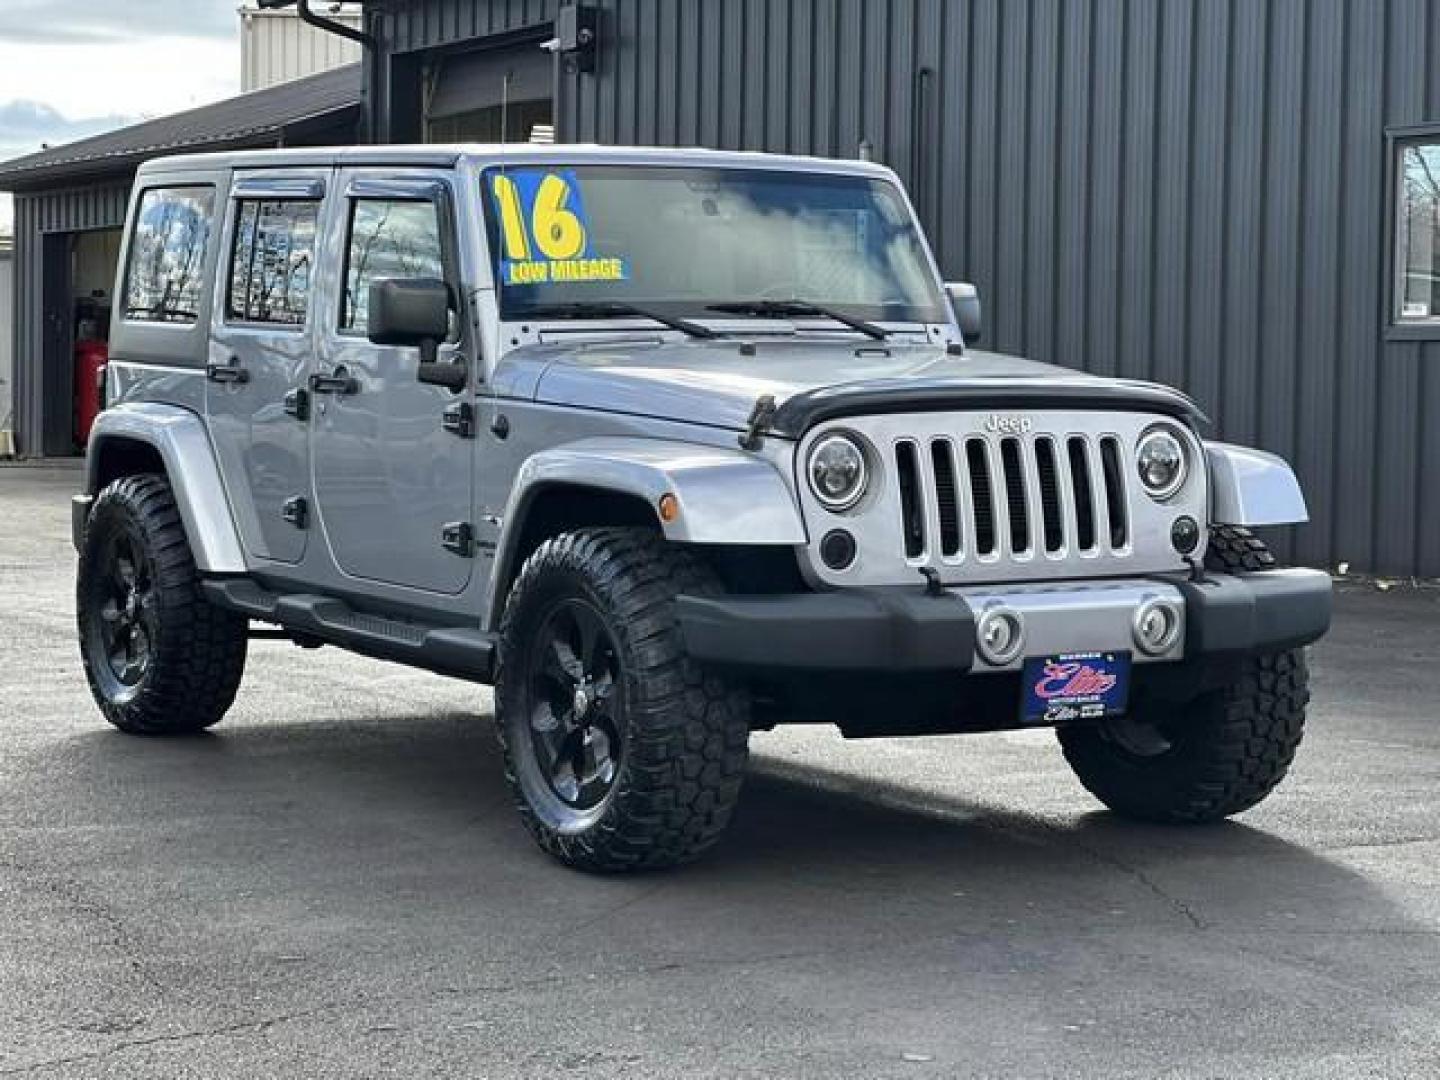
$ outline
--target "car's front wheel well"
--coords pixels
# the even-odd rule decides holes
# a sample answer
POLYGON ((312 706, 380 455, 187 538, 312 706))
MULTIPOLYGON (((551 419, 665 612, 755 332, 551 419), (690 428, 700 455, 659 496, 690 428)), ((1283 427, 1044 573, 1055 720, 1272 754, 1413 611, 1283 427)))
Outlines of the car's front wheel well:
MULTIPOLYGON (((527 504, 518 540, 507 556, 495 596, 501 604, 530 556, 548 539, 585 528, 638 527, 662 533, 656 510, 638 496, 572 484, 554 484, 536 493, 527 504)), ((694 550, 716 573, 728 593, 782 593, 806 591, 793 548, 773 545, 697 545, 694 550)))
POLYGON ((618 492, 572 484, 554 484, 536 492, 525 507, 523 524, 517 542, 511 552, 499 595, 504 596, 530 556, 548 539, 584 528, 607 527, 641 527, 660 532, 660 525, 655 511, 640 497, 618 492))
POLYGON ((154 446, 141 440, 122 437, 109 437, 91 451, 94 459, 90 469, 92 488, 91 494, 97 494, 115 481, 127 477, 147 474, 166 475, 166 468, 162 456, 154 446))

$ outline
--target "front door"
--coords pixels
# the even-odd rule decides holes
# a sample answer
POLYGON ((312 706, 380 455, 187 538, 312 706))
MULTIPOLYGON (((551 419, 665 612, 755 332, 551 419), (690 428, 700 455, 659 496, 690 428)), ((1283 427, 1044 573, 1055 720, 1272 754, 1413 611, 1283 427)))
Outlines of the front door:
MULTIPOLYGON (((373 345, 367 338, 369 286, 380 279, 435 278, 446 280, 458 305, 465 302, 459 280, 453 193, 447 174, 413 170, 398 179, 394 171, 346 170, 339 175, 344 227, 332 230, 325 265, 337 268, 337 287, 320 335, 314 367, 313 476, 319 516, 339 571, 354 578, 446 594, 460 593, 470 579, 472 560, 456 538, 456 527, 468 521, 472 499, 473 441, 443 427, 445 410, 469 395, 418 382, 419 349, 373 345)), ((451 359, 468 348, 458 310, 451 341, 442 346, 440 359, 451 359)))
POLYGON ((206 405, 210 431, 229 498, 247 551, 256 558, 289 564, 299 562, 305 554, 310 502, 307 422, 303 387, 314 337, 314 313, 310 309, 317 240, 327 208, 325 197, 329 169, 307 173, 288 171, 282 178, 237 174, 226 216, 225 247, 219 264, 207 372, 206 405))

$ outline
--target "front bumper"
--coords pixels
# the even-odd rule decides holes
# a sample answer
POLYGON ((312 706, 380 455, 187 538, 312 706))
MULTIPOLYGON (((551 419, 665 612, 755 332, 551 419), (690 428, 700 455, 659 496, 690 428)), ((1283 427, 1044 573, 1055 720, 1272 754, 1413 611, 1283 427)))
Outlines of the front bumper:
POLYGON ((1184 607, 1184 629, 1174 646, 1156 658, 1135 650, 1136 662, 1163 663, 1286 651, 1315 641, 1328 631, 1331 615, 1331 580, 1323 571, 1294 569, 1232 575, 1206 573, 1199 581, 1178 575, 1073 584, 947 589, 933 596, 920 587, 890 587, 775 596, 679 597, 679 618, 689 654, 705 663, 769 673, 831 671, 906 674, 1011 671, 1021 666, 1022 658, 1001 666, 987 663, 976 649, 977 620, 986 606, 1000 603, 1023 613, 1026 641, 1020 657, 1087 651, 1133 650, 1134 613, 1146 599, 1160 597, 1184 607))

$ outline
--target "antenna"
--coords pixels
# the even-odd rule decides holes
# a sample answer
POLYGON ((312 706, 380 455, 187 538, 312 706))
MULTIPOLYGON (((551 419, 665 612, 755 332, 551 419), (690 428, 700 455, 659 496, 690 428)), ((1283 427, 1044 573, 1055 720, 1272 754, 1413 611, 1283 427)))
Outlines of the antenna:
POLYGON ((506 71, 502 81, 501 124, 501 145, 508 145, 508 104, 510 87, 513 71, 506 71))

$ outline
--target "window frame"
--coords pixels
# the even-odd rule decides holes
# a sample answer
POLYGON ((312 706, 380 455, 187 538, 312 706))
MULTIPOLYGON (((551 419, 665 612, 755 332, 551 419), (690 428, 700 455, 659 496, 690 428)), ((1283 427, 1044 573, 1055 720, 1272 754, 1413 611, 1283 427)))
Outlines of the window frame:
MULTIPOLYGON (((307 299, 305 318, 295 324, 233 317, 232 302, 234 298, 234 259, 240 243, 244 207, 248 204, 280 204, 307 203, 315 206, 315 235, 311 250, 312 300, 314 291, 314 280, 321 258, 324 217, 324 195, 251 194, 236 190, 230 199, 232 223, 228 248, 223 265, 224 283, 221 311, 221 320, 225 326, 276 333, 304 334, 310 326, 314 304, 307 299)), ((258 215, 254 226, 258 232, 259 222, 258 215)), ((217 277, 222 269, 217 268, 217 277)))
MULTIPOLYGON (((444 183, 427 177, 421 182, 434 185, 434 192, 424 194, 397 189, 394 193, 371 192, 366 190, 347 192, 342 255, 332 329, 338 337, 356 340, 368 340, 367 329, 346 326, 353 234, 357 209, 361 202, 418 203, 430 205, 436 216, 439 234, 442 278, 450 293, 451 308, 456 316, 457 331, 445 344, 454 344, 464 339, 464 299, 460 287, 458 239, 455 233, 454 203, 449 187, 444 183)), ((361 185, 364 178, 357 178, 361 185)))
POLYGON ((137 328, 163 328, 169 331, 189 331, 207 322, 205 304, 210 299, 205 276, 208 272, 214 255, 212 248, 217 236, 217 204, 219 197, 219 185, 210 180, 171 182, 159 180, 135 191, 133 216, 128 223, 125 238, 125 266, 119 294, 116 298, 119 309, 118 323, 137 328), (209 192, 211 199, 207 235, 200 262, 200 272, 194 317, 187 319, 160 319, 131 315, 131 285, 137 248, 136 242, 146 197, 155 192, 190 192, 194 191, 209 192))
POLYGON ((1403 317, 1402 312, 1404 289, 1406 250, 1402 187, 1404 181, 1403 154, 1416 145, 1440 145, 1440 122, 1422 124, 1388 128, 1386 132, 1386 237, 1388 272, 1388 286, 1384 291, 1383 327, 1385 339, 1392 341, 1440 341, 1440 313, 1425 318, 1403 317))

